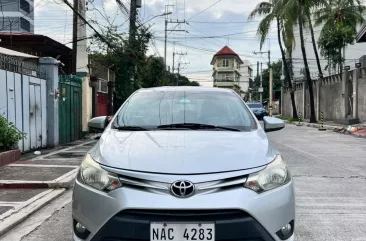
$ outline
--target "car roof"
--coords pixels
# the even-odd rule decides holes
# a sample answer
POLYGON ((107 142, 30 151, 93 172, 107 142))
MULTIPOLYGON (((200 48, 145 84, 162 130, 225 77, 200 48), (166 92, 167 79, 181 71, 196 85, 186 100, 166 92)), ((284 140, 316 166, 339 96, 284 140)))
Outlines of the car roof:
POLYGON ((196 92, 194 91, 201 92, 207 92, 226 93, 233 93, 234 91, 230 89, 214 87, 191 86, 190 86, 164 86, 160 87, 144 88, 138 90, 137 92, 150 92, 157 91, 170 92, 181 91, 196 92))

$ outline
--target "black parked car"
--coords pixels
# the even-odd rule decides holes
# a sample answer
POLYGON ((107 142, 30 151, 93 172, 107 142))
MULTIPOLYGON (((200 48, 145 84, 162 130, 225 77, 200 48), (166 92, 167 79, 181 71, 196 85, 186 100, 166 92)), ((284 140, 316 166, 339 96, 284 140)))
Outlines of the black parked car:
POLYGON ((268 116, 268 112, 267 111, 260 102, 247 102, 247 104, 249 107, 253 112, 258 119, 263 119, 263 117, 268 116))

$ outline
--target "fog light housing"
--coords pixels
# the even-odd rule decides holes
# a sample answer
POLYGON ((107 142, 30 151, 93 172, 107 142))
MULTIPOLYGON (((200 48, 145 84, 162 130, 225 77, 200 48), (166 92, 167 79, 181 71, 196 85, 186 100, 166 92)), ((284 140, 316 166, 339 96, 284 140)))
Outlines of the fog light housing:
POLYGON ((281 240, 285 240, 289 238, 293 235, 294 231, 294 222, 292 219, 292 221, 284 226, 276 233, 281 240))
POLYGON ((77 231, 81 233, 85 233, 86 229, 84 226, 79 223, 77 223, 75 227, 77 231))
POLYGON ((78 222, 74 219, 73 222, 74 232, 77 237, 81 239, 85 239, 89 236, 90 232, 90 231, 86 229, 86 227, 82 225, 82 224, 78 222))

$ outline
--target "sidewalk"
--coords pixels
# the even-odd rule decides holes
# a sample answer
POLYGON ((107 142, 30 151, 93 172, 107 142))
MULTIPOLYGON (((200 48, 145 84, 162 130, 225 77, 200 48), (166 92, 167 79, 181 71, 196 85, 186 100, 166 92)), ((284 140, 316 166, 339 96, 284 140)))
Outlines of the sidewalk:
POLYGON ((41 150, 41 155, 37 156, 32 153, 28 153, 21 156, 21 160, 0 168, 0 236, 51 201, 59 196, 68 189, 72 187, 79 166, 86 152, 95 144, 96 140, 90 139, 84 139, 50 150, 41 150))

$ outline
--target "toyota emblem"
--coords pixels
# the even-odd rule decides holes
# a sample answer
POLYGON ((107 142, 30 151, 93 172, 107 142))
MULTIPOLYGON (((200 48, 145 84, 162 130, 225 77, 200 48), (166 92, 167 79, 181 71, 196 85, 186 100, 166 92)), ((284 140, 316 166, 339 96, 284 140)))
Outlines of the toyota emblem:
POLYGON ((189 181, 183 180, 180 181, 175 181, 171 186, 171 192, 174 196, 178 197, 183 198, 189 197, 193 195, 195 190, 195 187, 193 183, 189 181))

